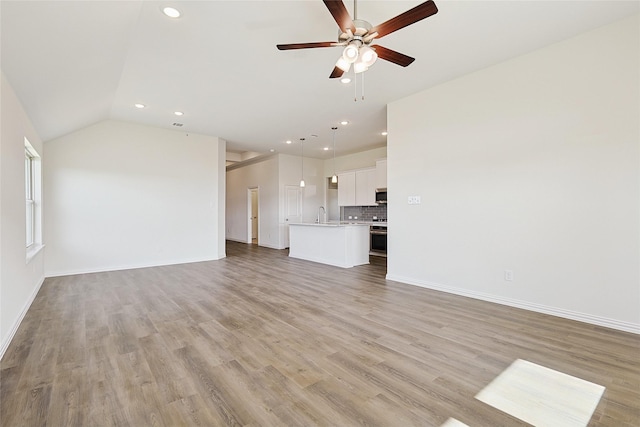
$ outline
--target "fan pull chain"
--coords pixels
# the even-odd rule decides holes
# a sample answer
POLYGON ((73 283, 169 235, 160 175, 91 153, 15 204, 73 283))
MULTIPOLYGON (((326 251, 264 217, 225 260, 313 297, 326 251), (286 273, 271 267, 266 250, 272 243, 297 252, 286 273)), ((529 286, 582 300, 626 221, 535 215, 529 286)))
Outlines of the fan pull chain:
POLYGON ((361 79, 362 85, 362 91, 361 93, 362 99, 364 102, 365 96, 365 74, 363 71, 361 79))
POLYGON ((357 72, 356 74, 354 70, 354 102, 357 102, 357 72))

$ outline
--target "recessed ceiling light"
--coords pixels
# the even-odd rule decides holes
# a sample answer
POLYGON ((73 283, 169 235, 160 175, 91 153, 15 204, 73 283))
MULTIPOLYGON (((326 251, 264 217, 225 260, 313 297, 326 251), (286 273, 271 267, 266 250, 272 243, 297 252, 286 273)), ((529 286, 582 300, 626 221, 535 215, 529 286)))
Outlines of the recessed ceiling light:
POLYGON ((133 105, 135 106, 135 107, 139 109, 145 108, 145 105, 140 103, 137 103, 133 105))
POLYGON ((382 133, 381 131, 381 135, 385 136, 388 135, 387 131, 383 131, 382 133))
POLYGON ((328 151, 329 149, 329 147, 324 147, 324 149, 323 147, 324 151, 328 151))
POLYGON ((163 8, 163 13, 167 16, 171 18, 176 18, 180 17, 181 13, 176 9, 172 7, 167 7, 163 8))
POLYGON ((347 77, 345 77, 340 80, 343 84, 347 84, 351 82, 351 79, 347 77))
POLYGON ((349 124, 349 122, 345 120, 340 122, 342 124, 340 125, 345 125, 349 124))
POLYGON ((271 148, 269 151, 273 153, 273 152, 277 151, 275 149, 271 148))
POLYGON ((293 142, 291 140, 287 140, 286 143, 286 144, 290 144, 293 142))
POLYGON ((182 116, 184 113, 180 111, 176 111, 173 113, 177 116, 182 116))

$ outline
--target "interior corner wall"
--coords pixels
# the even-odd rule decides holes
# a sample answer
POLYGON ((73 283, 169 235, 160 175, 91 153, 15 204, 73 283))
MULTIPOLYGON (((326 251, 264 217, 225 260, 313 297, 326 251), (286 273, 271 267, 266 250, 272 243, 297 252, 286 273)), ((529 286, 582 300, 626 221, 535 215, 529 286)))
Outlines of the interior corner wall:
POLYGON ((259 232, 258 241, 259 245, 279 249, 278 214, 278 157, 273 155, 259 161, 251 162, 247 165, 233 168, 226 172, 226 239, 250 243, 248 224, 249 215, 248 192, 249 188, 258 188, 259 232))
POLYGON ((227 156, 226 149, 226 140, 219 139, 218 146, 217 188, 217 217, 215 221, 217 225, 218 258, 222 258, 226 257, 226 183, 226 160, 227 156))
MULTIPOLYGON (((335 159, 335 172, 339 173, 343 171, 372 167, 376 167, 376 160, 387 158, 387 146, 384 147, 380 147, 360 152, 337 157, 335 159)), ((334 173, 334 158, 324 160, 324 172, 326 177, 331 177, 334 173)))
POLYGON ((218 170, 224 168, 225 156, 217 138, 110 120, 104 121, 45 143, 46 162, 44 166, 44 197, 48 203, 45 215, 46 275, 52 276, 173 264, 219 259, 225 255, 220 253, 219 216, 220 203, 224 203, 224 193, 220 195, 218 170))
POLYGON ((640 167, 639 163, 640 119, 640 23, 637 15, 438 86, 388 105, 388 138, 389 238, 388 278, 427 287, 640 333, 640 202, 640 167), (408 205, 407 197, 421 195, 421 204, 408 205), (505 281, 505 270, 513 271, 513 281, 505 281))
POLYGON ((0 221, 0 359, 4 353, 25 314, 36 295, 44 279, 44 255, 42 250, 26 263, 26 226, 24 138, 26 137, 40 156, 42 162, 46 162, 41 141, 34 129, 30 120, 4 74, 0 73, 0 206, 1 210, 0 221))

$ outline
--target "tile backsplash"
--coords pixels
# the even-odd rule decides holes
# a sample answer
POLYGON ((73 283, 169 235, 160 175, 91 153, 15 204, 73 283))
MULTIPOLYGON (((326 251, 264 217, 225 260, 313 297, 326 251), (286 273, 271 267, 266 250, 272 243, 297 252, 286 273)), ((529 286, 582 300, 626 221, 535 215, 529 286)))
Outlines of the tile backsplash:
POLYGON ((379 219, 387 219, 387 205, 383 204, 376 206, 349 206, 341 207, 341 220, 348 220, 348 216, 352 216, 354 220, 356 216, 358 220, 367 221, 371 221, 375 215, 379 219))

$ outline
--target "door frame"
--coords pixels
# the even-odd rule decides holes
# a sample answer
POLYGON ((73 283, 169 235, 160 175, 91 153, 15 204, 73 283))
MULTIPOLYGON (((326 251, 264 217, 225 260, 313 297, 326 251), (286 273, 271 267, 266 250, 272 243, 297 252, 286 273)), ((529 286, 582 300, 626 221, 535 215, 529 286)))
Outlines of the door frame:
POLYGON ((256 243, 259 245, 260 241, 259 237, 260 235, 260 192, 259 185, 255 187, 248 187, 247 192, 247 216, 248 220, 247 227, 247 243, 252 245, 253 233, 252 222, 252 218, 254 213, 252 204, 252 195, 255 191, 257 202, 257 212, 255 212, 256 215, 257 227, 256 243))

